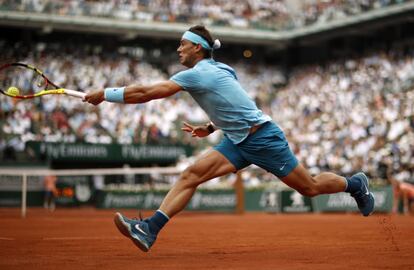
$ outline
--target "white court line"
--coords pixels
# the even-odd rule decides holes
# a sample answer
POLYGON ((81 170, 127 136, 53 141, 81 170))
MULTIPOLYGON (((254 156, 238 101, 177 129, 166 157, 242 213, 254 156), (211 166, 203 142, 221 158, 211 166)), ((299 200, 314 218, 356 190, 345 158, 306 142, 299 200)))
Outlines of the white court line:
POLYGON ((43 238, 42 240, 49 241, 53 241, 70 240, 112 240, 121 239, 121 237, 46 237, 48 238, 43 238))
POLYGON ((2 240, 7 241, 11 241, 16 240, 14 238, 0 237, 0 242, 2 240))

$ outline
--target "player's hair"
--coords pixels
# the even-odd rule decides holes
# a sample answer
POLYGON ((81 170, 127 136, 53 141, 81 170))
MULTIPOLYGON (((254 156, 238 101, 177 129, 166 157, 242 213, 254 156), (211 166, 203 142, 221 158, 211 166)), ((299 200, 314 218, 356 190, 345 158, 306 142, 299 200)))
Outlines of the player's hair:
MULTIPOLYGON (((214 44, 214 43, 213 39, 209 31, 202 25, 195 25, 188 30, 200 36, 206 40, 209 44, 212 48, 214 44)), ((208 50, 203 48, 204 56, 204 58, 211 58, 212 56, 212 51, 208 50)))

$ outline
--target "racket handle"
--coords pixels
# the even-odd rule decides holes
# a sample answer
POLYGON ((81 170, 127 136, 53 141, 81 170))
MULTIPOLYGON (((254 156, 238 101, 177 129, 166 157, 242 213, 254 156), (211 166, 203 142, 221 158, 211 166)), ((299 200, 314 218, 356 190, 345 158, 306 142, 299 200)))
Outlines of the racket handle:
POLYGON ((65 92, 63 92, 67 95, 77 97, 83 99, 85 98, 86 94, 86 93, 81 92, 73 90, 65 89, 65 92))

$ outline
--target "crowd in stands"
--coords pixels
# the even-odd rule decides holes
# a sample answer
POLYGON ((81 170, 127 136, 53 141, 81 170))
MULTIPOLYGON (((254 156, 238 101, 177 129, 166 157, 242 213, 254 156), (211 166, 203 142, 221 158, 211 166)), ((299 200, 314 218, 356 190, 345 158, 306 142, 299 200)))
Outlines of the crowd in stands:
POLYGON ((323 67, 319 66, 313 66, 299 69, 292 74, 288 85, 278 91, 276 97, 271 100, 271 106, 274 119, 284 128, 299 158, 315 173, 327 168, 347 174, 354 172, 361 168, 375 177, 386 179, 387 165, 392 164, 394 171, 405 172, 399 176, 409 181, 413 171, 414 157, 414 57, 413 51, 404 56, 399 49, 388 53, 377 53, 361 58, 333 62, 323 67))
MULTIPOLYGON (((414 51, 395 50, 377 52, 358 58, 334 61, 323 65, 312 65, 295 68, 286 78, 280 68, 262 64, 248 64, 244 62, 229 62, 236 70, 242 84, 252 98, 258 102, 265 113, 270 114, 285 132, 297 157, 314 173, 327 169, 348 175, 360 169, 367 171, 372 177, 385 178, 387 169, 385 164, 392 164, 397 178, 408 181, 413 177, 414 149, 414 51)), ((206 140, 193 139, 180 130, 183 121, 194 123, 204 123, 209 120, 187 93, 181 92, 169 98, 136 105, 124 105, 105 103, 96 107, 82 102, 78 99, 59 96, 47 96, 29 101, 17 101, 4 96, 0 96, 0 151, 11 147, 18 151, 24 150, 24 143, 30 140, 60 142, 115 143, 127 144, 136 143, 172 143, 179 142, 197 144, 206 140)), ((19 61, 35 64, 59 85, 74 89, 90 89, 139 83, 147 84, 167 79, 180 68, 175 63, 171 63, 168 74, 142 60, 118 53, 92 52, 78 48, 72 51, 60 44, 37 44, 36 48, 19 61)), ((17 44, 13 49, 4 42, 0 42, 0 48, 8 58, 21 49, 17 44)), ((219 140, 221 133, 216 131, 207 141, 212 144, 219 140)))
POLYGON ((335 20, 341 19, 388 6, 408 2, 413 0, 275 0, 239 0, 235 1, 219 0, 111 0, 97 0, 92 1, 82 0, 0 0, 0 9, 44 13, 49 13, 61 15, 106 17, 127 20, 136 20, 146 22, 172 22, 192 24, 198 24, 235 27, 280 30, 286 30, 314 24, 320 24, 335 20))

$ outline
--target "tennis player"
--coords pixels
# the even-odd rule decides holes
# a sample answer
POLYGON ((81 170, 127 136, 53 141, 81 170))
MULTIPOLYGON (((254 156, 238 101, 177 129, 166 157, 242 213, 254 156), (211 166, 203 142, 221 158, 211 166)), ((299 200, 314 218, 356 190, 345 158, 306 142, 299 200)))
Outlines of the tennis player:
POLYGON ((205 137, 219 129, 225 134, 221 142, 182 173, 179 180, 171 189, 154 215, 144 220, 130 219, 116 212, 115 222, 120 232, 131 239, 137 247, 144 251, 148 251, 154 243, 159 232, 172 217, 183 210, 192 197, 198 185, 211 179, 243 169, 253 163, 272 173, 285 183, 305 196, 343 192, 348 192, 356 201, 362 215, 367 216, 374 211, 374 196, 368 189, 369 181, 366 175, 361 172, 349 178, 326 172, 313 177, 298 161, 290 149, 284 134, 277 124, 259 109, 239 83, 236 73, 230 66, 216 61, 212 58, 212 52, 220 47, 220 42, 212 39, 211 34, 204 26, 197 25, 184 32, 177 50, 180 63, 189 68, 172 76, 169 80, 152 85, 131 85, 124 87, 107 88, 89 93, 84 100, 96 106, 104 101, 122 103, 143 103, 156 99, 168 97, 180 91, 187 91, 208 115, 211 122, 198 127, 185 122, 182 130, 190 133, 195 137, 205 137))

